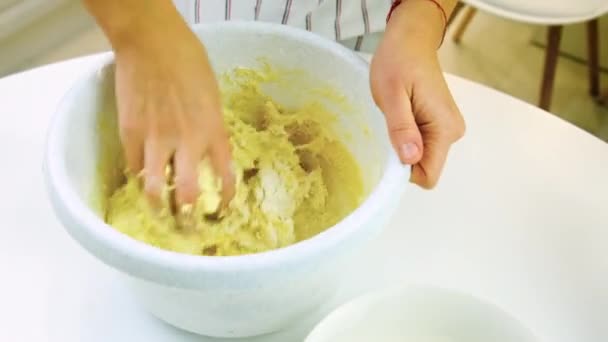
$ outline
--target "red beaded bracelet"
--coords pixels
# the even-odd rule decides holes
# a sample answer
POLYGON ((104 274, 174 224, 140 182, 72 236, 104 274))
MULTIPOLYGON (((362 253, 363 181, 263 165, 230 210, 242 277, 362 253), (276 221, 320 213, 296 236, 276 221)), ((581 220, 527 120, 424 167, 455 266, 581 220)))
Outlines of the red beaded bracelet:
MULTIPOLYGON (((442 15, 444 23, 442 37, 439 46, 441 46, 444 40, 446 33, 448 20, 446 12, 442 5, 436 0, 426 0, 431 2, 436 5, 436 6, 440 11, 442 15)), ((401 4, 408 0, 393 0, 392 3, 391 7, 387 16, 386 21, 388 23, 394 10, 401 4)))

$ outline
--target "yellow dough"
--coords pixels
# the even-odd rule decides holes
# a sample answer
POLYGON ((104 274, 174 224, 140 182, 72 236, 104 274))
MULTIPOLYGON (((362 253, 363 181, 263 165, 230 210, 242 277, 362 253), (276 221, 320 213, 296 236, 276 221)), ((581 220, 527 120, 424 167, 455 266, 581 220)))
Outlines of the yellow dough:
POLYGON ((194 206, 172 212, 170 203, 171 191, 170 183, 163 195, 163 210, 153 210, 144 196, 137 176, 127 176, 125 182, 115 190, 107 201, 106 221, 118 230, 136 239, 167 250, 198 255, 236 255, 260 252, 284 247, 315 235, 337 223, 359 205, 364 195, 360 169, 353 157, 330 127, 337 118, 320 103, 312 102, 295 109, 281 107, 261 91, 261 83, 268 78, 263 72, 238 67, 225 78, 232 86, 224 88, 223 101, 224 120, 230 133, 236 177, 236 195, 226 208, 219 210, 221 183, 216 179, 210 166, 206 161, 201 163, 199 181, 202 193, 194 206))

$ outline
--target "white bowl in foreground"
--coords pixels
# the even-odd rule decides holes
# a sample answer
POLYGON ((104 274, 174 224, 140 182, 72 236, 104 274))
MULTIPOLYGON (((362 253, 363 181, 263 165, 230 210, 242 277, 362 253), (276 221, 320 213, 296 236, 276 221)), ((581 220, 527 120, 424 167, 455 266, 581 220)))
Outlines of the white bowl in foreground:
POLYGON ((337 309, 327 317, 310 333, 305 342, 366 342, 371 341, 394 342, 410 341, 423 342, 532 342, 536 340, 530 332, 515 319, 497 307, 468 295, 444 289, 428 287, 401 287, 387 289, 361 296, 337 309))
MULTIPOLYGON (((109 227, 95 210, 91 200, 95 192, 100 145, 98 123, 100 116, 115 114, 111 57, 97 68, 86 73, 63 100, 50 127, 45 158, 45 175, 49 196, 57 216, 71 236, 96 258, 118 270, 132 287, 134 294, 152 314, 175 326, 196 333, 218 337, 245 337, 277 331, 313 312, 329 299, 338 285, 348 255, 359 248, 383 227, 397 205, 408 178, 408 170, 401 165, 390 146, 383 117, 372 101, 369 89, 368 65, 351 51, 339 45, 307 32, 278 25, 254 23, 224 23, 194 27, 195 33, 204 41, 215 71, 219 74, 239 66, 258 67, 260 58, 277 68, 295 68, 343 93, 353 110, 334 108, 339 118, 338 123, 345 133, 344 141, 361 167, 367 191, 365 200, 351 215, 321 234, 286 248, 258 254, 233 257, 206 257, 180 254, 158 249, 130 238, 109 227)), ((275 100, 290 107, 315 94, 312 88, 294 79, 286 86, 268 88, 275 100)))

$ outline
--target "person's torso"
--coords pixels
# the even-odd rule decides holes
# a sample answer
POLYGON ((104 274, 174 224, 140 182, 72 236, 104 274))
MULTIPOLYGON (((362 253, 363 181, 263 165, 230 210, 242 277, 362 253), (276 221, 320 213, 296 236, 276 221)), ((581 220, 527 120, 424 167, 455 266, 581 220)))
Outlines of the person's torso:
POLYGON ((384 30, 386 17, 391 4, 391 0, 174 0, 175 4, 186 20, 190 24, 231 20, 255 20, 269 22, 280 23, 312 31, 328 38, 340 41, 355 41, 366 35, 384 30))

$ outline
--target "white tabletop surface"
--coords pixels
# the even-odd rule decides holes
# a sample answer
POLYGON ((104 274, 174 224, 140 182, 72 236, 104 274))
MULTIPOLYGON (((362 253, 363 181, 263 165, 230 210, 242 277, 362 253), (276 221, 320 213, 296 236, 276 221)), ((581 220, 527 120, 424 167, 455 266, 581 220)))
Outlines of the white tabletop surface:
MULTIPOLYGON (((449 84, 469 126, 466 137, 453 148, 440 186, 429 192, 413 188, 408 193, 390 227, 359 256, 334 304, 363 291, 390 283, 411 282, 432 284, 464 291, 496 304, 520 320, 544 342, 608 341, 608 155, 608 144, 541 110, 495 91, 453 76, 448 76, 449 84)), ((0 275, 0 341, 45 341, 62 342, 85 341, 212 341, 175 330, 151 317, 134 302, 113 271, 92 257, 71 240, 54 217, 45 193, 41 173, 41 163, 46 127, 59 100, 76 78, 99 57, 94 56, 61 63, 0 79, 0 144, 2 191, 0 198, 0 275)), ((254 341, 299 341, 311 326, 305 321, 301 326, 279 335, 259 338, 254 341)))

